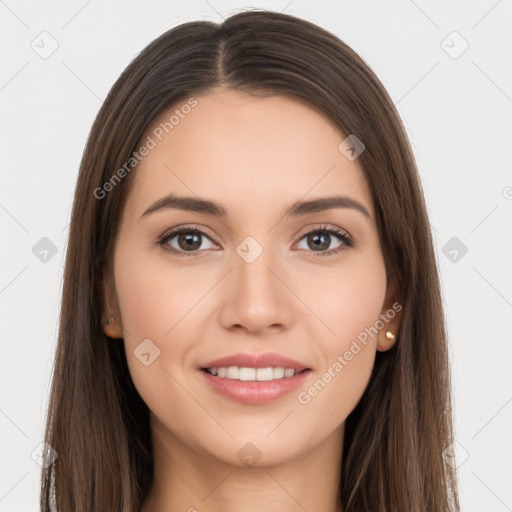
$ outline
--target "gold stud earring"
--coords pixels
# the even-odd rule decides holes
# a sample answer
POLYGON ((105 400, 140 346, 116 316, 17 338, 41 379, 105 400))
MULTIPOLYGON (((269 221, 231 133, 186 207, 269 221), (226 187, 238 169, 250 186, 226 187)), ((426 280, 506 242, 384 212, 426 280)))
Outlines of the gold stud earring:
POLYGON ((394 340, 395 339, 395 335, 390 331, 388 329, 385 334, 386 338, 390 340, 394 340))
POLYGON ((104 326, 104 330, 106 335, 111 338, 114 337, 111 331, 110 330, 110 325, 113 324, 114 318, 112 317, 107 320, 102 321, 102 325, 104 326))

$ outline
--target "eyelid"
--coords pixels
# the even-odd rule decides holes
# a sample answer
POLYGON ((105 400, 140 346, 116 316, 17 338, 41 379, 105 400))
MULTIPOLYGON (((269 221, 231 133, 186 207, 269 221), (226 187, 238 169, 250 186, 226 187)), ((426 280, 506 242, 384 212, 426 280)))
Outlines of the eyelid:
POLYGON ((312 232, 323 231, 330 231, 335 232, 339 235, 345 235, 352 240, 354 240, 350 233, 346 230, 337 226, 321 223, 320 225, 316 224, 309 225, 304 228, 299 233, 299 239, 308 234, 312 232))
POLYGON ((213 231, 206 227, 198 224, 185 224, 169 229, 165 232, 159 237, 159 241, 163 240, 176 235, 184 231, 197 231, 204 235, 217 245, 219 245, 215 240, 216 236, 213 231))

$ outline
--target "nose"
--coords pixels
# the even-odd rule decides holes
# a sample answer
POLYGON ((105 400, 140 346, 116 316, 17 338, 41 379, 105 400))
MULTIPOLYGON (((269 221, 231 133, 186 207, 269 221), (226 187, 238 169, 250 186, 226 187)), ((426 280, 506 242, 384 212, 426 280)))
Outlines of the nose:
POLYGON ((272 333, 289 328, 293 314, 293 295, 286 285, 286 280, 275 259, 271 257, 271 250, 263 252, 255 261, 249 263, 236 254, 234 258, 234 267, 225 279, 223 284, 220 320, 224 328, 230 330, 245 330, 253 334, 261 333, 265 331, 272 333))

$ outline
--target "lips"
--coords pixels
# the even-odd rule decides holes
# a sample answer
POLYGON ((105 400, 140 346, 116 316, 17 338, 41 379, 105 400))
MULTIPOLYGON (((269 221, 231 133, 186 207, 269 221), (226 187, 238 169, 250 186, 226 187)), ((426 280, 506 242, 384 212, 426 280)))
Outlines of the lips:
POLYGON ((287 396, 290 397, 291 393, 296 390, 301 386, 305 385, 311 374, 311 370, 305 370, 291 377, 263 382, 259 381, 243 381, 217 377, 210 374, 205 371, 197 371, 201 380, 214 392, 232 401, 251 406, 269 404, 287 396))
POLYGON ((307 369, 312 369, 308 365, 288 357, 275 353, 252 354, 248 353, 238 353, 210 361, 200 366, 200 369, 206 369, 232 366, 254 368, 281 367, 294 369, 297 373, 307 369))

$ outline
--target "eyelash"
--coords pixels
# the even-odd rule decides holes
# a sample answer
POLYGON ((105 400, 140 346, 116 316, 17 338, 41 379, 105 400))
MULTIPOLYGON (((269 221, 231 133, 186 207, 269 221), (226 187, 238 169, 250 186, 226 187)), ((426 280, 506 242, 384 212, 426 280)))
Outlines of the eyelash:
MULTIPOLYGON (((343 230, 328 226, 322 225, 319 227, 301 234, 299 241, 305 237, 312 234, 328 234, 337 236, 341 240, 342 244, 338 247, 329 251, 308 251, 315 257, 324 257, 338 254, 355 246, 353 239, 343 230)), ((156 243, 164 249, 181 257, 190 256, 199 256, 202 251, 198 250, 189 252, 175 249, 166 243, 176 236, 183 233, 199 233, 212 241, 210 236, 196 226, 186 226, 169 231, 161 236, 156 243)))

